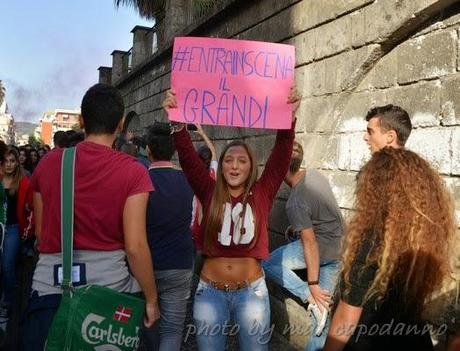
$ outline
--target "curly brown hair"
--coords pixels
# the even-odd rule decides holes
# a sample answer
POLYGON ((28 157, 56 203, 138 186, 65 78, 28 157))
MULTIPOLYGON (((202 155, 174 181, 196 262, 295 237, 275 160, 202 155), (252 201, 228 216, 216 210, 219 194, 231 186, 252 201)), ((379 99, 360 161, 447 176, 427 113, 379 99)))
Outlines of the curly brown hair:
POLYGON ((350 291, 350 274, 363 242, 372 238, 374 242, 361 270, 372 265, 378 268, 365 297, 365 303, 372 298, 383 299, 390 289, 398 291, 404 303, 404 310, 419 319, 425 311, 425 306, 434 292, 440 287, 450 271, 450 252, 455 231, 453 202, 439 174, 422 158, 415 153, 406 149, 385 148, 373 154, 371 159, 361 170, 357 182, 355 206, 356 211, 349 225, 343 257, 343 273, 345 292, 350 291))

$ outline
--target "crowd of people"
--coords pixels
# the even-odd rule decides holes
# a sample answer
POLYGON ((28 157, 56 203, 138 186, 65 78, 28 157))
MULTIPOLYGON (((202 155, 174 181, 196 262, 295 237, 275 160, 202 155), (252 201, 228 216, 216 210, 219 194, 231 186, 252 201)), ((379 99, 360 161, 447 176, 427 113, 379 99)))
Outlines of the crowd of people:
MULTIPOLYGON (((129 294, 142 294, 146 303, 141 345, 148 350, 180 350, 184 335, 187 306, 192 294, 194 330, 199 350, 224 350, 230 329, 236 335, 240 350, 268 350, 272 326, 267 278, 290 292, 309 313, 311 324, 306 350, 434 350, 425 316, 431 300, 449 277, 455 229, 453 201, 438 173, 422 157, 404 147, 413 126, 404 108, 392 105, 372 108, 365 117, 368 124, 364 138, 373 154, 357 176, 355 210, 348 223, 344 220, 328 180, 317 170, 302 167, 304 152, 302 145, 295 140, 296 115, 301 97, 292 88, 286 102, 292 105, 291 129, 277 131, 275 144, 259 177, 259 163, 249 145, 239 140, 228 142, 219 155, 201 126, 154 122, 144 137, 136 137, 125 127, 123 97, 115 88, 98 83, 87 91, 81 103, 81 125, 86 134, 55 133, 55 149, 6 146, 0 142, 0 162, 2 169, 0 220, 3 229, 2 274, 0 325, 5 329, 14 303, 15 265, 22 239, 38 257, 32 280, 29 303, 21 327, 22 350, 43 350, 51 323, 61 300, 60 282, 56 268, 61 262, 60 174, 63 148, 76 147, 74 199, 74 261, 79 264, 74 286, 96 283, 129 294), (273 201, 283 181, 291 188, 285 209, 290 224, 286 231, 286 244, 269 253, 269 219, 273 201), (206 145, 195 151, 190 133, 201 138, 206 145), (177 151, 180 167, 171 160, 177 151), (193 283, 194 272, 200 277, 196 287, 193 283), (306 276, 299 276, 298 270, 306 270, 306 276)), ((166 112, 178 107, 174 90, 169 90, 163 103, 166 112)), ((450 350, 458 350, 458 330, 448 327, 450 350)))

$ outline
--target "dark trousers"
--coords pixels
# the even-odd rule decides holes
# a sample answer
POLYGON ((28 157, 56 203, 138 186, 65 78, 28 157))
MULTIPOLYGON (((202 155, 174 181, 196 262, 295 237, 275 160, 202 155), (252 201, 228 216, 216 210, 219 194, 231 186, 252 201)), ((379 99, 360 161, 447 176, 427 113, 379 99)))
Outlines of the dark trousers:
POLYGON ((61 298, 60 294, 47 295, 39 297, 37 293, 35 291, 30 298, 22 329, 22 339, 20 347, 20 350, 25 351, 43 351, 45 343, 51 324, 59 306, 61 298))

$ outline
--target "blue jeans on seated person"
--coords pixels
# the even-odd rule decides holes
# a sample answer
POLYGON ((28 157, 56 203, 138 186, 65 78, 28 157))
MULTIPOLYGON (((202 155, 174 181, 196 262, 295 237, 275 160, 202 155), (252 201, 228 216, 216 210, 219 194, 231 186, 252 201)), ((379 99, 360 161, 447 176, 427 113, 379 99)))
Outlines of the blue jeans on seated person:
MULTIPOLYGON (((262 263, 263 268, 268 278, 275 282, 306 303, 308 298, 311 294, 307 283, 298 276, 293 270, 307 269, 301 240, 298 239, 276 249, 270 254, 270 258, 262 263)), ((328 261, 320 260, 320 265, 319 284, 321 288, 328 291, 333 294, 336 286, 339 272, 341 266, 339 260, 330 260, 328 261)), ((321 335, 318 337, 313 334, 305 348, 306 351, 318 351, 323 349, 328 332, 329 320, 321 335)), ((312 316, 312 331, 316 330, 316 320, 312 316)))
POLYGON ((188 301, 191 293, 191 286, 193 271, 186 269, 175 269, 171 270, 161 270, 155 271, 155 278, 159 301, 160 315, 160 320, 155 323, 151 328, 143 328, 143 343, 149 350, 172 351, 179 351, 181 347, 188 301))
POLYGON ((263 351, 268 350, 268 344, 271 337, 269 296, 264 277, 261 277, 244 288, 237 290, 228 291, 216 289, 213 285, 200 280, 195 294, 193 314, 197 342, 199 351, 224 351, 227 335, 238 335, 239 350, 246 351, 263 351))

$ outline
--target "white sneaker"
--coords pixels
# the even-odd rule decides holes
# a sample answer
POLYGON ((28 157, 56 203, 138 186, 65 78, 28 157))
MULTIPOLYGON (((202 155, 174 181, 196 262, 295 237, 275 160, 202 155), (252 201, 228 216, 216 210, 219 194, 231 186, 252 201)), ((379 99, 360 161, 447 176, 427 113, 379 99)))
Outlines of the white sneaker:
POLYGON ((310 303, 307 309, 307 310, 312 311, 311 312, 316 320, 317 324, 316 330, 315 331, 315 335, 319 337, 322 333, 325 327, 327 320, 329 311, 326 309, 321 310, 316 304, 312 304, 310 303))

